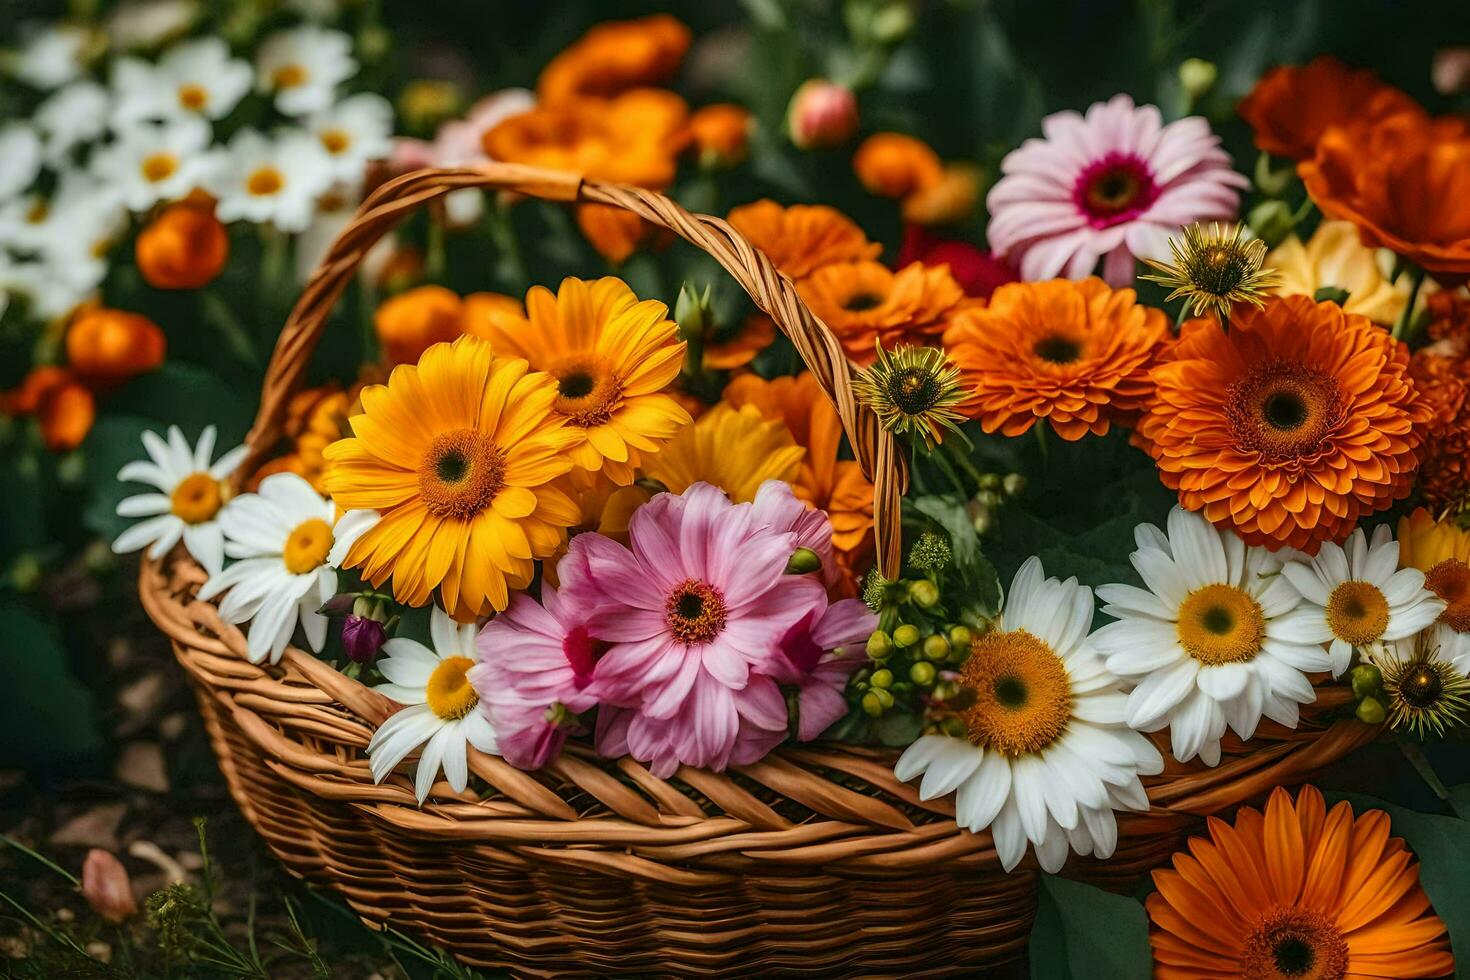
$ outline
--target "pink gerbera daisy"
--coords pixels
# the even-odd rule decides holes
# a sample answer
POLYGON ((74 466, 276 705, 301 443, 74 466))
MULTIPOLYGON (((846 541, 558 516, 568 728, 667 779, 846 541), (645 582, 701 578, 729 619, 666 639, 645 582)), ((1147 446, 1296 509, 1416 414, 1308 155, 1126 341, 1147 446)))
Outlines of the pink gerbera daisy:
POLYGON ((994 253, 1018 266, 1024 280, 1035 281, 1064 277, 1079 280, 1093 274, 1100 259, 1104 260, 1104 278, 1114 286, 1126 285, 1134 279, 1135 257, 1166 258, 1168 238, 1186 224, 1234 218, 1240 203, 1237 189, 1248 186, 1248 179, 1230 169, 1231 160, 1202 117, 1188 117, 1164 126, 1156 106, 1137 107, 1129 96, 1121 93, 1106 103, 1094 103, 1084 116, 1072 110, 1055 113, 1042 120, 1044 139, 1029 139, 1001 161, 1003 176, 986 196, 990 217, 987 236, 994 253))

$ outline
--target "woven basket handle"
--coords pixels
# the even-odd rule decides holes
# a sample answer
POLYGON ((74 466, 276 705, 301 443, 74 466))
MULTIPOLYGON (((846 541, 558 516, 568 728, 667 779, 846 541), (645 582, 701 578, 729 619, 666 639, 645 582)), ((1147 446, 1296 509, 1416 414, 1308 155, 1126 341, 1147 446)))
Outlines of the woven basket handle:
POLYGON ((690 213, 661 193, 623 185, 581 179, 574 174, 512 164, 486 163, 471 167, 420 170, 397 177, 378 187, 363 203, 308 280, 277 341, 263 383, 259 412, 246 440, 251 452, 237 473, 252 474, 280 439, 290 399, 299 387, 330 312, 372 246, 414 210, 453 191, 468 188, 502 190, 551 201, 596 203, 617 207, 676 234, 715 258, 792 341, 800 356, 833 403, 863 471, 874 485, 874 517, 879 566, 889 578, 897 574, 900 544, 899 500, 907 484, 906 466, 892 436, 869 409, 853 398, 851 369, 835 336, 804 304, 792 283, 740 234, 720 218, 690 213))

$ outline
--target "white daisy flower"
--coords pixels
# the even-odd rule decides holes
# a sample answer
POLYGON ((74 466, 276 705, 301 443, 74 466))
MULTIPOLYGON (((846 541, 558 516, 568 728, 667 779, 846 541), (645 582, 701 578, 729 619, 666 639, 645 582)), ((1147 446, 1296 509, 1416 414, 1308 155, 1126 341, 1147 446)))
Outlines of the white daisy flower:
POLYGON ((226 555, 236 561, 201 587, 198 598, 208 600, 227 592, 220 606, 221 617, 234 624, 254 620, 248 635, 248 657, 253 662, 279 662, 299 622, 313 651, 321 651, 326 639, 328 619, 317 610, 337 593, 337 567, 357 537, 376 524, 379 514, 369 510, 349 511, 337 520, 333 503, 319 495, 305 479, 295 473, 277 473, 262 480, 258 493, 243 494, 232 499, 219 515, 226 555))
POLYGON ((348 34, 311 25, 303 25, 273 34, 262 43, 256 54, 256 86, 259 91, 274 93, 276 109, 287 115, 296 116, 324 110, 333 103, 335 87, 356 73, 358 66, 352 55, 352 42, 348 34))
POLYGON ((226 148, 221 149, 208 188, 217 200, 216 215, 222 221, 244 220, 254 223, 270 222, 282 231, 297 232, 304 230, 311 221, 317 197, 327 191, 331 184, 331 163, 326 153, 315 139, 300 130, 285 131, 271 139, 254 130, 246 129, 236 133, 226 148))
POLYGON ((151 484, 158 492, 135 495, 120 500, 116 512, 121 517, 147 517, 121 534, 112 545, 114 553, 129 553, 150 545, 148 557, 159 560, 182 538, 187 550, 211 576, 221 573, 224 555, 224 538, 218 517, 231 492, 227 481, 249 451, 244 445, 232 449, 210 463, 217 435, 214 425, 204 429, 196 446, 191 448, 177 425, 168 427, 167 441, 148 430, 141 437, 150 460, 129 462, 119 471, 118 480, 151 484))
MULTIPOLYGON (((127 226, 127 212, 113 189, 100 184, 83 171, 70 171, 63 174, 53 194, 46 200, 30 200, 30 209, 18 217, 17 235, 39 254, 42 260, 55 270, 56 275, 83 293, 100 285, 109 267, 108 257, 114 243, 120 239, 127 226)), ((12 218, 8 213, 0 217, 0 227, 5 227, 12 218)))
POLYGON ((487 753, 499 754, 495 731, 466 675, 476 662, 476 624, 457 624, 437 606, 431 614, 432 651, 414 640, 396 637, 385 642, 378 667, 389 682, 374 689, 407 707, 390 716, 373 735, 367 748, 374 780, 380 783, 411 751, 423 745, 415 777, 416 794, 420 804, 425 800, 441 767, 452 789, 462 792, 468 783, 467 744, 487 753))
POLYGON ((33 120, 44 136, 44 156, 52 164, 65 160, 76 147, 92 142, 105 134, 111 109, 111 98, 107 88, 91 80, 79 80, 68 85, 51 95, 37 108, 33 120))
POLYGON ((65 24, 56 24, 24 31, 25 39, 19 50, 9 53, 4 62, 5 70, 14 77, 35 88, 43 90, 55 89, 79 77, 84 69, 84 60, 93 40, 91 33, 83 27, 65 24))
POLYGON ((1170 726, 1173 756, 1184 762, 1197 755, 1211 767, 1220 761, 1220 740, 1228 724, 1242 740, 1251 738, 1263 715, 1291 729, 1298 724, 1299 705, 1314 702, 1316 694, 1306 673, 1328 670, 1331 662, 1322 646, 1297 640, 1281 623, 1302 602, 1298 591, 1279 573, 1283 559, 1263 549, 1248 547, 1232 532, 1215 528, 1203 516, 1176 506, 1168 517, 1168 536, 1150 523, 1136 527, 1137 548, 1130 558, 1147 588, 1118 584, 1099 587, 1104 612, 1118 620, 1099 629, 1091 639, 1113 672, 1138 684, 1128 695, 1128 725, 1146 732, 1170 726))
POLYGON ((920 798, 928 801, 956 790, 956 823, 977 833, 989 827, 1001 862, 1008 872, 1020 862, 1029 840, 1043 869, 1058 871, 1070 850, 1107 859, 1114 851, 1117 834, 1113 809, 1144 810, 1150 805, 1138 776, 1160 773, 1164 762, 1154 745, 1125 724, 1126 697, 1087 639, 1094 613, 1093 592, 1073 579, 1045 578, 1039 559, 1032 557, 1018 571, 995 627, 976 641, 971 656, 960 669, 961 681, 975 696, 974 703, 960 712, 969 736, 924 735, 904 752, 895 767, 895 776, 905 782, 923 773, 920 798))
POLYGON ((1333 677, 1340 676, 1350 665, 1354 651, 1380 640, 1393 641, 1412 636, 1433 623, 1446 605, 1425 587, 1425 574, 1414 568, 1398 569, 1400 550, 1387 524, 1376 527, 1370 546, 1363 528, 1356 529, 1343 546, 1329 542, 1322 545, 1317 556, 1288 562, 1281 571, 1304 598, 1302 606, 1281 621, 1282 635, 1299 643, 1328 643, 1333 677))
POLYGON ((4 293, 4 299, 0 301, 0 313, 18 298, 25 301, 28 315, 34 320, 48 323, 68 317, 89 295, 90 290, 80 288, 50 262, 35 260, 13 262, 8 260, 0 262, 0 293, 4 293))
POLYGON ((116 6, 108 16, 105 25, 110 41, 115 48, 123 50, 152 49, 187 32, 198 17, 200 10, 197 0, 125 0, 116 6))
POLYGON ((393 111, 390 102, 375 93, 361 93, 349 97, 321 112, 313 114, 305 123, 306 129, 316 137, 331 160, 333 179, 357 186, 363 181, 365 165, 370 161, 386 158, 392 150, 393 111))
POLYGON ((43 152, 41 139, 32 127, 23 123, 13 122, 0 127, 0 159, 6 162, 0 169, 0 201, 10 200, 31 187, 40 172, 43 152))
POLYGON ((91 159, 91 170, 101 180, 115 187, 123 203, 134 212, 144 211, 160 201, 181 199, 206 181, 212 167, 212 159, 206 150, 210 140, 210 125, 195 117, 181 117, 161 123, 140 123, 131 127, 112 144, 98 149, 91 159))
POLYGON ((114 66, 113 83, 118 96, 117 119, 124 123, 142 119, 161 119, 184 115, 197 115, 214 121, 228 115, 251 88, 253 73, 247 62, 232 57, 226 43, 219 37, 204 37, 179 44, 165 53, 155 66, 133 59, 122 59, 114 66))

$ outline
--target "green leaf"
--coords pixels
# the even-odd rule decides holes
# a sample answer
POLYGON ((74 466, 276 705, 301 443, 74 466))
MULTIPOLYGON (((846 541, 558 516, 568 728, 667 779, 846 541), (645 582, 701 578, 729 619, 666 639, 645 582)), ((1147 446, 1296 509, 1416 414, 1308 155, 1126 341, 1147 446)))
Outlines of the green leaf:
POLYGON ((220 453, 243 441, 253 417, 252 407, 257 399, 257 391, 237 392, 209 370, 187 363, 169 363, 159 370, 134 379, 107 400, 104 415, 132 415, 153 420, 165 427, 170 424, 177 424, 192 441, 205 426, 212 424, 218 429, 218 445, 220 453))
POLYGON ((119 482, 117 473, 126 463, 147 457, 141 439, 143 431, 152 430, 162 434, 165 427, 154 420, 133 415, 105 415, 98 420, 88 435, 81 449, 86 465, 87 502, 81 515, 86 527, 111 541, 135 520, 116 516, 116 506, 125 497, 151 490, 143 485, 119 482))
POLYGON ((1152 959, 1148 941, 1147 915, 1141 903, 1134 899, 1111 894, 1087 884, 1043 874, 1038 899, 1038 911, 1029 946, 1032 980, 1149 980, 1152 959))
POLYGON ((965 597, 963 611, 987 617, 993 616, 1000 606, 1001 588, 995 567, 985 555, 964 502, 958 495, 931 495, 908 499, 907 503, 943 528, 949 535, 956 568, 960 575, 965 597))
MULTIPOLYGON (((1459 952, 1455 977, 1462 979, 1470 978, 1470 957, 1462 952, 1470 949, 1470 822, 1458 817, 1421 813, 1363 795, 1350 793, 1326 793, 1329 804, 1346 799, 1358 814, 1373 809, 1383 809, 1390 817, 1392 834, 1403 838, 1409 849, 1418 857, 1420 880, 1436 912, 1448 927, 1452 947, 1459 952)), ((1456 786, 1450 794, 1464 800, 1466 787, 1456 786)))
POLYGON ((0 688, 0 766, 38 769, 90 757, 102 748, 90 696, 72 673, 56 630, 19 601, 0 598, 0 617, 5 632, 7 680, 0 688))

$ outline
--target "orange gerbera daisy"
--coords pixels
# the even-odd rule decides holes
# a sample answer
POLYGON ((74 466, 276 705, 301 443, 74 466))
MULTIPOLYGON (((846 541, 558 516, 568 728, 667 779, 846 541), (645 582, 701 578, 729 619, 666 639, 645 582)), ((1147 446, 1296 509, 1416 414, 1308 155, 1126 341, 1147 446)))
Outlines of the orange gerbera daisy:
POLYGON ((666 391, 681 371, 686 346, 664 303, 651 300, 640 301, 623 281, 610 276, 591 282, 569 277, 563 281, 557 294, 539 285, 527 291, 525 317, 508 314, 482 319, 479 326, 497 354, 526 359, 533 370, 547 372, 556 382, 558 395, 550 410, 583 435, 583 440, 570 455, 576 467, 591 471, 601 470, 618 485, 630 484, 644 454, 653 454, 692 418, 666 391))
POLYGON ((823 266, 797 284, 799 293, 813 313, 823 320, 842 345, 849 358, 864 367, 875 361, 877 344, 881 342, 886 349, 902 345, 934 347, 959 311, 981 305, 967 296, 951 274, 947 265, 927 265, 917 261, 895 271, 877 261, 864 260, 823 266))
POLYGON ((351 547, 343 567, 360 569, 375 587, 392 577, 395 598, 412 606, 424 605, 437 587, 447 612, 461 620, 506 608, 511 590, 525 588, 534 576, 534 560, 552 555, 580 516, 574 501, 553 483, 572 468, 572 451, 586 436, 551 410, 559 394, 552 376, 531 370, 524 359, 492 356, 490 343, 468 335, 430 347, 416 365, 398 366, 385 385, 370 386, 361 393, 363 412, 349 419, 354 435, 326 447, 326 489, 341 509, 378 509, 383 518, 351 547))
POLYGON ((807 450, 792 486, 797 497, 828 513, 833 525, 833 545, 848 571, 861 566, 873 549, 873 487, 856 461, 838 458, 842 442, 842 427, 835 409, 811 373, 805 372, 797 376, 782 376, 769 381, 751 373, 735 378, 726 386, 723 398, 736 409, 752 404, 768 420, 782 420, 798 445, 807 450))
POLYGON ((881 244, 871 242, 857 224, 837 210, 823 205, 796 205, 785 208, 768 198, 731 209, 728 216, 729 223, 767 256, 780 271, 798 282, 820 267, 834 263, 876 258, 882 249, 881 244))
POLYGON ((943 176, 943 165, 938 156, 929 145, 914 137, 894 132, 881 132, 868 137, 858 148, 853 157, 853 169, 859 180, 869 192, 883 197, 902 198, 937 184, 943 176))
POLYGON ((585 96, 613 96, 632 88, 664 82, 677 70, 691 42, 690 29, 673 17, 663 13, 642 18, 598 24, 548 62, 538 80, 537 89, 539 100, 550 103, 585 96))
POLYGON ((1390 817, 1379 809, 1356 816, 1346 800, 1327 811, 1321 792, 1310 786, 1302 788, 1295 802, 1284 788, 1274 789, 1263 814, 1252 807, 1239 810, 1233 825, 1211 816, 1208 839, 1192 837, 1188 851, 1175 854, 1172 868, 1152 873, 1157 890, 1146 899, 1157 980, 1227 980, 1244 977, 1274 980, 1342 980, 1347 977, 1422 978, 1446 976, 1455 967, 1444 922, 1434 913, 1419 881, 1417 862, 1401 840, 1390 836, 1390 817))
POLYGON ((791 433, 781 421, 767 421, 756 407, 748 405, 738 409, 723 401, 685 428, 644 466, 644 474, 677 494, 697 482, 705 482, 721 488, 735 502, 751 502, 762 483, 772 478, 791 483, 796 479, 805 450, 796 443, 791 433))
POLYGON ((1457 117, 1431 118, 1419 111, 1404 111, 1385 118, 1330 128, 1319 138, 1314 158, 1301 163, 1298 170, 1312 199, 1327 217, 1346 219, 1357 225, 1364 246, 1385 247, 1434 274, 1442 284, 1463 282, 1470 274, 1470 121, 1457 117))
POLYGON ((1350 68, 1335 58, 1325 55, 1304 66, 1278 66, 1265 73, 1236 109, 1254 131, 1256 146, 1263 151, 1301 161, 1314 157, 1318 139, 1329 127, 1353 120, 1375 120, 1415 106, 1410 96, 1380 80, 1374 72, 1350 68))
POLYGON ((1424 502, 1439 511, 1455 512, 1470 504, 1470 337, 1465 336, 1470 324, 1470 301, 1442 292, 1430 296, 1428 306, 1432 319, 1429 332, 1436 342, 1415 352, 1411 360, 1410 373, 1432 412, 1416 486, 1424 502))
POLYGON ((707 342, 703 352, 704 368, 711 370, 731 370, 745 366, 774 342, 777 329, 774 322, 767 314, 758 311, 750 314, 731 330, 717 328, 707 342))
POLYGON ((1189 320, 1167 359, 1150 373, 1156 392, 1137 428, 1138 439, 1156 460, 1163 483, 1179 492, 1180 502, 1218 525, 1232 527, 1250 544, 1276 548, 1290 546, 1314 553, 1323 541, 1341 541, 1365 515, 1381 510, 1409 493, 1428 418, 1427 407, 1408 375, 1408 349, 1364 316, 1344 313, 1336 304, 1295 296, 1268 298, 1263 308, 1237 307, 1227 334, 1215 320, 1189 320))
POLYGON ((1105 434, 1113 421, 1128 418, 1142 408, 1152 390, 1148 374, 1171 331, 1168 317, 1163 312, 1138 304, 1132 289, 1113 290, 1094 276, 1083 281, 1057 280, 1003 285, 993 293, 988 306, 964 311, 944 335, 944 343, 972 394, 961 410, 980 421, 984 432, 1014 436, 1028 431, 1035 422, 1045 418, 1062 438, 1076 441, 1088 433, 1105 434))

